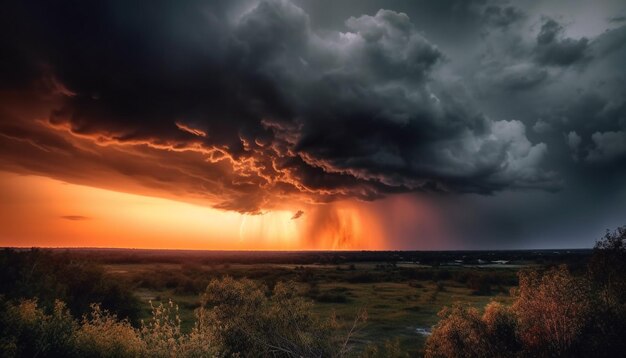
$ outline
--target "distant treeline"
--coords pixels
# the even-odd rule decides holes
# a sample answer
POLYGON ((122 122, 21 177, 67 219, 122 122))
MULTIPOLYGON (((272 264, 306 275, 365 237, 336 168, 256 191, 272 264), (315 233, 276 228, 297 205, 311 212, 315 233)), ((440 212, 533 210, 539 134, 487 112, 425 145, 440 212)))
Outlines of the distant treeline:
POLYGON ((411 263, 421 263, 427 265, 444 265, 450 263, 476 264, 500 260, 509 261, 509 263, 525 263, 532 262, 541 264, 562 263, 581 263, 586 261, 592 253, 592 249, 544 250, 508 250, 486 251, 335 251, 214 251, 192 250, 158 250, 136 249, 49 249, 55 253, 62 253, 68 257, 81 260, 111 264, 170 263, 174 264, 193 263, 206 265, 213 264, 254 264, 263 263, 286 264, 339 264, 365 262, 394 263, 402 262, 411 263))

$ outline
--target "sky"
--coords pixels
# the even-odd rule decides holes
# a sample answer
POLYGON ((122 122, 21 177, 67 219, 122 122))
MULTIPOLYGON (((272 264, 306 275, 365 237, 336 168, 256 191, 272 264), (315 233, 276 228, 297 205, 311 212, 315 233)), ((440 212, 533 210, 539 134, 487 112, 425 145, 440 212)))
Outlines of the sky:
POLYGON ((193 0, 181 2, 103 1, 9 2, 0 16, 0 246, 109 247, 247 250, 397 250, 574 248, 591 247, 606 231, 626 224, 626 5, 623 1, 375 0, 193 0))

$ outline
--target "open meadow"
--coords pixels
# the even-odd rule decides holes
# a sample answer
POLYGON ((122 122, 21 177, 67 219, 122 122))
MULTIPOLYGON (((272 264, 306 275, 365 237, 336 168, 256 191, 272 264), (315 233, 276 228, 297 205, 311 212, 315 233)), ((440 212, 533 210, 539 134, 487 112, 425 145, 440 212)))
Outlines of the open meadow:
POLYGON ((104 264, 107 274, 113 278, 129 282, 141 303, 141 317, 146 319, 151 315, 150 304, 172 301, 179 305, 183 330, 191 330, 194 320, 194 310, 200 306, 199 296, 212 278, 227 276, 235 278, 249 278, 271 288, 278 281, 293 281, 297 283, 299 294, 313 301, 315 312, 324 318, 334 314, 344 327, 350 327, 358 313, 364 310, 367 314, 367 320, 358 323, 354 341, 360 346, 371 343, 398 339, 403 350, 414 353, 420 350, 431 327, 438 322, 437 313, 445 306, 450 306, 455 302, 466 302, 480 308, 493 299, 507 304, 512 300, 509 291, 517 285, 516 271, 525 266, 509 267, 498 265, 482 267, 443 266, 436 268, 424 265, 367 262, 351 263, 347 262, 340 264, 227 264, 216 265, 160 263, 138 264, 104 264))
POLYGON ((345 335, 351 330, 351 350, 359 352, 368 346, 392 342, 411 355, 422 353, 424 343, 434 325, 439 321, 438 312, 443 308, 460 302, 479 308, 493 300, 506 304, 512 301, 511 290, 517 287, 519 270, 544 267, 565 263, 573 267, 583 264, 590 254, 590 250, 564 251, 442 252, 271 252, 266 253, 195 251, 138 250, 56 250, 53 254, 73 262, 88 262, 102 270, 102 280, 117 283, 131 292, 136 302, 135 324, 152 316, 152 306, 172 302, 178 306, 182 332, 190 332, 194 326, 195 312, 201 305, 201 296, 212 279, 227 277, 237 280, 250 279, 270 292, 278 282, 294 282, 298 295, 311 302, 314 313, 322 319, 336 318, 336 335, 345 335))
MULTIPOLYGON (((5 249, 1 251, 0 317, 4 323, 0 346, 9 356, 55 356, 59 354, 78 356, 178 357, 231 356, 243 352, 248 356, 404 357, 409 356, 453 356, 462 351, 490 355, 499 352, 535 354, 549 346, 524 347, 524 331, 513 333, 525 325, 549 324, 550 319, 570 319, 565 328, 587 325, 572 333, 575 337, 601 334, 591 340, 580 340, 584 348, 593 351, 600 343, 608 353, 615 350, 613 336, 621 330, 622 286, 595 286, 603 282, 608 261, 624 253, 596 247, 592 250, 398 252, 271 252, 80 249, 65 250, 5 249), (487 339, 479 345, 472 343, 478 333, 487 339), (33 344, 33 336, 42 338, 33 344)), ((621 242, 613 236, 605 242, 621 242)), ((620 258, 611 267, 620 266, 620 258)))

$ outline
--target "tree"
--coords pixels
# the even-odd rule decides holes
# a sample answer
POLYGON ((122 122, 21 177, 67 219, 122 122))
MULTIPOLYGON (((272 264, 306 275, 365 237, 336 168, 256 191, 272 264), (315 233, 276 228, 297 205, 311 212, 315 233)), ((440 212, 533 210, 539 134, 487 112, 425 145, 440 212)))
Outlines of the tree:
POLYGON ((515 292, 516 299, 510 307, 494 302, 487 305, 482 316, 477 308, 457 305, 450 309, 444 309, 440 314, 443 318, 435 327, 426 344, 426 357, 567 357, 584 356, 585 349, 594 320, 592 298, 590 287, 586 279, 572 276, 564 265, 542 273, 532 270, 521 272, 519 289, 515 292))
POLYGON ((565 265, 544 271, 528 270, 519 273, 519 288, 513 292, 516 297, 512 305, 508 307, 492 302, 486 307, 482 316, 476 308, 457 305, 451 308, 445 308, 440 314, 442 319, 435 327, 426 344, 426 357, 508 357, 610 357, 622 355, 626 348, 626 341, 622 338, 626 329, 626 226, 608 233, 596 244, 588 266, 587 274, 573 276, 565 265))
POLYGON ((519 326, 518 334, 526 351, 530 352, 536 356, 553 356, 562 357, 575 355, 575 349, 584 343, 585 337, 584 332, 591 320, 592 301, 588 282, 584 279, 573 277, 564 265, 557 268, 552 269, 541 275, 536 271, 521 272, 520 277, 520 285, 517 299, 512 307, 517 319, 519 326))
POLYGON ((626 351, 626 341, 623 337, 623 332, 626 332, 626 225, 611 232, 607 230, 606 234, 596 244, 588 266, 588 276, 597 297, 594 312, 594 322, 590 329, 592 333, 589 338, 588 351, 596 355, 607 356, 616 355, 616 353, 626 351))
POLYGON ((128 286, 118 280, 113 280, 108 277, 102 267, 92 262, 74 260, 66 254, 59 254, 45 250, 33 249, 25 251, 18 251, 10 249, 2 249, 0 253, 0 293, 7 299, 15 300, 36 298, 39 305, 49 310, 53 309, 56 299, 65 302, 71 313, 78 318, 91 311, 90 304, 99 302, 103 308, 115 313, 119 316, 134 321, 138 318, 140 310, 139 301, 128 286))
POLYGON ((626 303, 626 226, 618 228, 612 232, 607 230, 605 236, 596 243, 588 268, 590 278, 596 288, 601 293, 601 297, 607 305, 622 304, 626 303))

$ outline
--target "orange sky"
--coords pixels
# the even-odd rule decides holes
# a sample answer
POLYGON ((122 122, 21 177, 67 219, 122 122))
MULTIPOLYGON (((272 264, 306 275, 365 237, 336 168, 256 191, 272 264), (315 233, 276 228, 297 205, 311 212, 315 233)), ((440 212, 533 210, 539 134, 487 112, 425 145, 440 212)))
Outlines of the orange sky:
POLYGON ((367 211, 367 205, 345 202, 317 206, 311 205, 299 219, 291 219, 297 210, 274 210, 261 215, 243 215, 236 212, 220 210, 173 200, 118 192, 86 186, 71 184, 41 176, 23 175, 0 171, 0 246, 95 247, 114 247, 235 250, 239 249, 282 250, 319 249, 385 249, 384 235, 374 214, 367 211))
MULTIPOLYGON (((178 121, 172 129, 186 138, 170 142, 152 138, 137 140, 121 140, 125 135, 105 132, 83 133, 65 123, 58 124, 49 118, 66 92, 55 90, 51 93, 0 92, 0 107, 4 112, 0 119, 0 246, 29 247, 103 247, 173 249, 254 250, 369 250, 407 248, 432 248, 442 243, 443 234, 439 232, 440 224, 426 204, 412 196, 392 195, 378 201, 364 201, 357 198, 380 198, 361 179, 351 178, 347 181, 316 167, 322 173, 312 174, 284 163, 299 160, 292 152, 273 158, 275 148, 260 142, 245 155, 231 155, 222 147, 204 145, 198 140, 209 134, 178 121), (301 210, 303 215, 293 218, 301 210)), ((252 146, 245 138, 238 138, 244 147, 252 146)))

